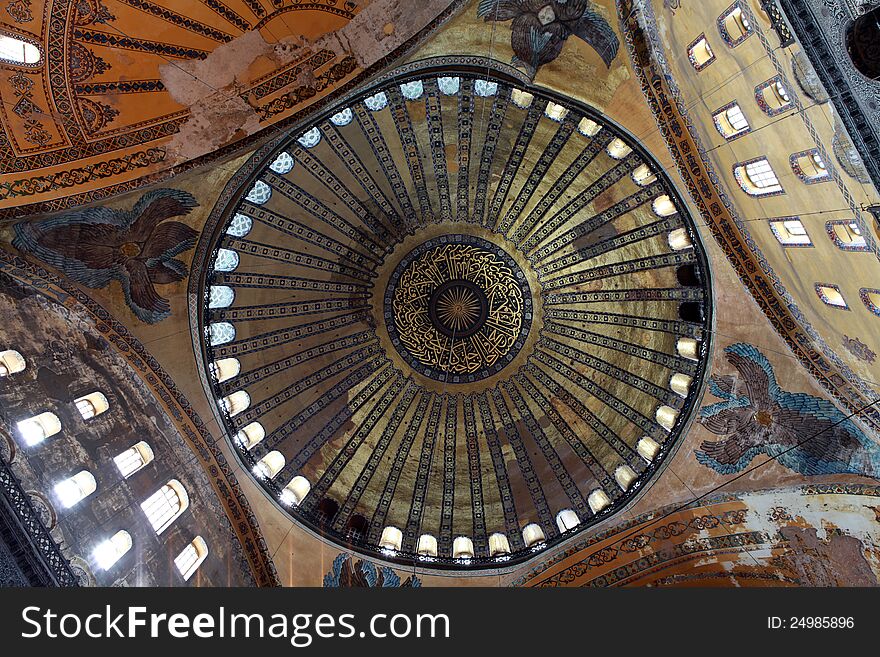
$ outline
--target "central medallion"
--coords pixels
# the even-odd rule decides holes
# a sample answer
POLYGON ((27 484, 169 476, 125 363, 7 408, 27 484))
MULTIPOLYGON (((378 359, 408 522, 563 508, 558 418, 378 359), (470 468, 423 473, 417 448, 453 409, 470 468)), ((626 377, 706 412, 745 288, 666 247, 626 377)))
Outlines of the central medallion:
POLYGON ((502 248, 479 237, 468 235, 445 235, 425 241, 406 255, 391 274, 385 294, 384 315, 391 342, 406 362, 423 376, 447 383, 469 383, 497 374, 512 361, 522 347, 530 329, 532 318, 532 297, 526 278, 514 259, 502 248))

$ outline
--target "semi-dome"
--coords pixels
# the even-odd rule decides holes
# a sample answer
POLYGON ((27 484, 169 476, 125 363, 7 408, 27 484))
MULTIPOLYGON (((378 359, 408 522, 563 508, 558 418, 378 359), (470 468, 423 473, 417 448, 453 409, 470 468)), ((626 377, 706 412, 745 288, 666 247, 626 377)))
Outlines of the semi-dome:
POLYGON ((633 137, 595 111, 491 70, 465 69, 393 73, 374 86, 348 97, 281 141, 271 154, 244 166, 255 174, 224 209, 226 220, 212 241, 211 271, 203 272, 203 353, 212 393, 233 445, 256 479, 295 519, 337 543, 393 560, 445 568, 508 566, 619 511, 655 474, 688 422, 705 372, 712 315, 712 298, 706 256, 686 208, 662 168, 633 137))

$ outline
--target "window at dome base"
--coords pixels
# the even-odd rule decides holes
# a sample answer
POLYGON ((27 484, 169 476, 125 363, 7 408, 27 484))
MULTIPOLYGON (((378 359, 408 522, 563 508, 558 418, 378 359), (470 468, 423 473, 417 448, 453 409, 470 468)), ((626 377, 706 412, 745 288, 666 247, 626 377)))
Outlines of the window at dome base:
POLYGON ((266 181, 269 206, 256 208, 248 187, 217 202, 201 253, 207 273, 198 291, 203 383, 242 474, 281 512, 344 551, 399 566, 454 573, 484 569, 508 572, 621 512, 644 493, 696 414, 713 345, 714 295, 706 250, 693 216, 666 170, 634 136, 595 109, 489 69, 412 62, 320 110, 319 119, 277 139, 272 153, 291 153, 299 161, 281 180, 266 152, 242 164, 242 179, 266 181), (300 139, 318 128, 326 139, 306 153, 300 139), (591 211, 599 187, 602 195, 601 222, 591 211), (248 230, 248 240, 231 239, 248 230))
POLYGON ((31 66, 39 64, 41 60, 41 53, 39 48, 34 44, 11 36, 0 34, 0 60, 11 63, 31 66))

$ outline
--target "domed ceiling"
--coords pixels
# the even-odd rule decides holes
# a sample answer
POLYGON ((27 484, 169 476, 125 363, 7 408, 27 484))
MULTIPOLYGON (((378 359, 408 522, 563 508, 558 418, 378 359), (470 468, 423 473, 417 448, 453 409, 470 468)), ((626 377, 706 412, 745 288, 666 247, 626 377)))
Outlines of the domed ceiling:
POLYGON ((327 112, 317 123, 290 136, 268 159, 247 165, 258 173, 225 210, 228 221, 213 239, 216 254, 204 280, 204 353, 214 395, 239 455, 270 494, 300 522, 343 545, 398 561, 445 568, 471 568, 513 564, 617 512, 648 483, 688 422, 705 370, 713 306, 706 257, 684 205, 657 164, 635 140, 596 112, 493 72, 464 69, 398 74, 327 112))

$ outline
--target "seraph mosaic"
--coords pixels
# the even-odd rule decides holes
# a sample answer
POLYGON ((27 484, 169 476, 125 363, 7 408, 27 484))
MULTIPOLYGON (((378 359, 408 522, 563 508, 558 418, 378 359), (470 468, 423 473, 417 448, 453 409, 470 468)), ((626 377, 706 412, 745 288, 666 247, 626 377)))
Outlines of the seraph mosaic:
POLYGON ((732 474, 743 470, 759 453, 774 457, 784 466, 804 475, 855 474, 880 478, 880 446, 867 436, 830 401, 804 393, 787 392, 778 386, 772 365, 756 347, 742 342, 725 348, 726 359, 737 371, 738 375, 713 376, 710 380, 710 392, 724 401, 704 407, 700 410, 699 422, 709 430, 725 438, 719 441, 704 441, 695 456, 699 462, 723 474, 732 474))
POLYGON ((171 315, 170 303, 158 293, 156 286, 180 282, 189 274, 186 264, 175 257, 195 247, 197 232, 182 222, 167 219, 187 215, 199 204, 190 193, 172 189, 157 189, 144 194, 130 211, 107 208, 87 208, 42 221, 17 223, 14 227, 15 235, 12 245, 23 252, 31 254, 59 270, 71 279, 92 289, 106 288, 113 280, 121 282, 127 305, 139 319, 147 323, 156 323, 171 315))
POLYGON ((334 560, 331 571, 324 576, 323 587, 367 587, 414 588, 421 587, 421 580, 413 574, 403 581, 390 567, 378 567, 372 563, 359 560, 354 562, 348 554, 340 553, 334 560))
POLYGON ((588 0, 481 0, 476 13, 487 22, 501 22, 512 21, 511 45, 515 54, 514 65, 524 67, 532 79, 540 67, 555 60, 561 52, 566 40, 573 35, 581 39, 593 48, 609 68, 619 49, 619 40, 608 22, 592 8, 592 3, 588 0))

